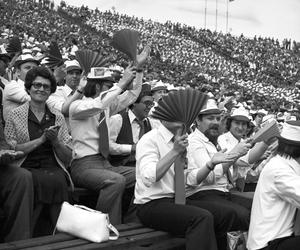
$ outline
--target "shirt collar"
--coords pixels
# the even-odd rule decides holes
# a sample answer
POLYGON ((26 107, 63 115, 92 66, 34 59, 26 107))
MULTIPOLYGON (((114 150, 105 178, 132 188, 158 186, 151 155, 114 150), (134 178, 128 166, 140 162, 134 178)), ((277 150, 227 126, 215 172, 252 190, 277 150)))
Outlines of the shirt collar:
POLYGON ((158 129, 160 133, 164 139, 166 143, 169 143, 172 139, 174 136, 174 134, 170 131, 163 125, 161 124, 158 129))
POLYGON ((130 123, 131 125, 136 118, 137 120, 137 118, 133 112, 129 109, 128 111, 129 121, 130 119, 130 123))
POLYGON ((64 86, 64 92, 65 92, 67 96, 69 96, 73 90, 66 84, 64 86))
POLYGON ((194 132, 196 133, 197 137, 200 137, 198 138, 205 142, 209 142, 209 140, 197 127, 194 132))
MULTIPOLYGON (((226 133, 224 134, 228 137, 226 138, 229 138, 230 141, 233 141, 239 143, 239 141, 236 137, 234 137, 232 133, 229 131, 226 133)), ((240 140, 241 142, 242 140, 243 139, 240 140)))

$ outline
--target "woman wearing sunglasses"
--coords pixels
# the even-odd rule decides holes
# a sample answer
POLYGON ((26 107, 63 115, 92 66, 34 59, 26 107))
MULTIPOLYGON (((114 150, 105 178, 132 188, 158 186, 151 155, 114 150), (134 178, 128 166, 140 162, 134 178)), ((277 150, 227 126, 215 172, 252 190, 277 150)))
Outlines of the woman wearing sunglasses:
POLYGON ((32 228, 28 229, 32 232, 34 224, 40 213, 43 208, 47 208, 50 213, 50 218, 54 227, 59 213, 59 209, 62 202, 68 199, 68 184, 72 184, 71 179, 66 169, 69 164, 71 157, 71 141, 63 115, 59 112, 47 106, 46 101, 51 93, 55 92, 56 88, 56 82, 52 73, 46 67, 35 67, 26 73, 25 84, 25 88, 32 100, 11 111, 6 122, 5 131, 6 140, 13 149, 24 153, 24 157, 11 163, 14 167, 20 167, 28 171, 31 177, 33 190, 27 209, 28 215, 31 219, 32 228))

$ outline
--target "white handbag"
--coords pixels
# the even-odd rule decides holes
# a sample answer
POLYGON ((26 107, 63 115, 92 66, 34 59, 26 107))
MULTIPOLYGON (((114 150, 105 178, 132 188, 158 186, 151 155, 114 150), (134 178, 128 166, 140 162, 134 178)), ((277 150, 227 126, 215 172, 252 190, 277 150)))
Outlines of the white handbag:
POLYGON ((118 230, 111 224, 110 225, 108 214, 103 213, 99 211, 94 210, 84 206, 78 205, 72 205, 67 202, 63 202, 54 233, 56 229, 61 232, 64 232, 93 242, 98 243, 109 240, 117 240, 119 236, 118 230), (110 236, 110 231, 112 231, 116 236, 110 236))

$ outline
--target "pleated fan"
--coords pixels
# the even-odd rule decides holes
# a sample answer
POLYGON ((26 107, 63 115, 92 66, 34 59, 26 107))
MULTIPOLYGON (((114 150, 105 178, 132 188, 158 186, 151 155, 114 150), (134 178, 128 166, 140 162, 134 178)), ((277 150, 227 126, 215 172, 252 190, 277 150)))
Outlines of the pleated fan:
POLYGON ((57 43, 56 42, 52 42, 49 46, 49 49, 47 55, 47 61, 46 65, 50 68, 55 68, 60 66, 63 65, 64 61, 64 60, 60 51, 57 43))
POLYGON ((21 53, 22 51, 21 41, 20 41, 19 37, 15 36, 13 37, 9 40, 9 41, 8 45, 6 49, 7 53, 21 53))
POLYGON ((135 62, 137 53, 137 46, 139 39, 139 32, 134 30, 128 29, 123 29, 121 30, 116 32, 113 36, 111 45, 116 49, 125 54, 133 61, 135 62))
POLYGON ((274 119, 273 121, 267 124, 262 128, 255 134, 254 134, 253 138, 252 143, 255 143, 263 141, 268 141, 270 138, 275 137, 279 137, 280 135, 280 131, 278 127, 277 123, 274 119))
POLYGON ((152 115, 153 118, 167 121, 172 122, 180 122, 184 123, 186 129, 189 129, 199 113, 206 101, 208 96, 201 92, 192 88, 188 88, 184 89, 181 89, 177 91, 171 92, 167 95, 163 97, 155 108, 152 115))
POLYGON ((76 58, 81 66, 83 70, 85 75, 87 75, 90 71, 92 67, 103 67, 109 61, 109 57, 103 57, 103 55, 101 53, 85 49, 87 50, 79 50, 75 52, 76 56, 76 58))

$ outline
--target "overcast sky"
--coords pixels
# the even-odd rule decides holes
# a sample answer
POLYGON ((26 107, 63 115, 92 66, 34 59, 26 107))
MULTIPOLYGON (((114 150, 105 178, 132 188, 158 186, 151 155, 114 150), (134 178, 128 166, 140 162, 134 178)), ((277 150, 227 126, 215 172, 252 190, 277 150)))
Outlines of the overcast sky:
MULTIPOLYGON (((226 24, 227 0, 132 0, 64 0, 69 4, 77 6, 86 5, 93 9, 97 7, 100 10, 107 10, 114 7, 118 12, 163 22, 170 20, 174 22, 179 22, 200 28, 204 28, 205 24, 205 2, 207 6, 206 11, 206 28, 219 31, 226 32, 226 24), (217 9, 218 15, 215 14, 217 9)), ((300 0, 234 0, 233 2, 229 2, 228 6, 229 14, 227 30, 236 36, 242 33, 246 36, 251 37, 258 35, 277 38, 280 40, 287 38, 300 42, 300 0)), ((55 0, 56 3, 60 3, 60 0, 55 0)))

